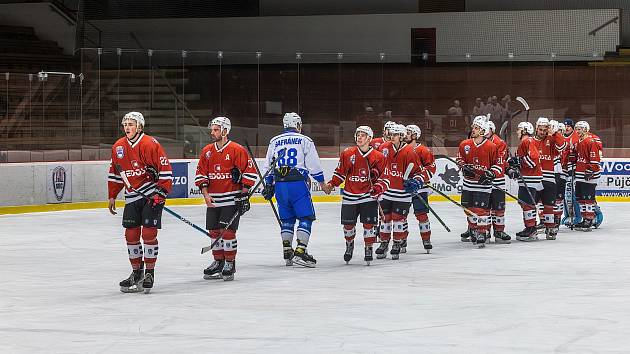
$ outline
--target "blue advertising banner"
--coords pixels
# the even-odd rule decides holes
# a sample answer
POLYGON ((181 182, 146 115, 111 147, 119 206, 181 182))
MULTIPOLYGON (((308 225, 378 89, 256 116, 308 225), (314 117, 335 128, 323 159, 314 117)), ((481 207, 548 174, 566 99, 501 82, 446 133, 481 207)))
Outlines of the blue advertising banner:
POLYGON ((168 198, 188 198, 188 168, 189 162, 172 162, 171 165, 173 172, 173 188, 171 192, 168 196, 168 198))
POLYGON ((602 171, 596 192, 597 196, 621 196, 626 197, 630 196, 630 162, 626 161, 619 161, 610 160, 601 162, 602 171))

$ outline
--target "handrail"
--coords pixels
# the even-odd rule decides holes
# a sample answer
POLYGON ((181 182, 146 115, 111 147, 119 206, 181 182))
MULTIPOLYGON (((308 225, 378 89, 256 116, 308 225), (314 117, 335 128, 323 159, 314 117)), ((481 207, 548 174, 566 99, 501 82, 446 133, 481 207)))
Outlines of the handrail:
MULTIPOLYGON (((152 69, 158 72, 166 84, 169 89, 171 93, 176 99, 177 101, 181 103, 183 108, 190 116, 196 124, 200 127, 202 127, 199 121, 188 107, 183 99, 176 91, 171 85, 168 79, 162 70, 158 66, 151 64, 151 69, 152 69)), ((137 37, 133 32, 129 32, 130 37, 132 38, 141 49, 146 50, 146 49, 137 37)))
POLYGON ((617 23, 618 19, 619 21, 619 16, 615 16, 615 17, 606 22, 598 27, 589 32, 588 35, 590 35, 595 36, 598 31, 599 33, 599 31, 613 23, 617 23))

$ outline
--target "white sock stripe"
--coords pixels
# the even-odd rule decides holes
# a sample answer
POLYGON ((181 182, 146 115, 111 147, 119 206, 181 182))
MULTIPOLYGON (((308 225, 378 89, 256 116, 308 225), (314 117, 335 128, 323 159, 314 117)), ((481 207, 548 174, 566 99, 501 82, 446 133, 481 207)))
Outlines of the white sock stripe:
POLYGON ((393 221, 393 232, 404 232, 405 230, 405 222, 403 221, 393 221))
POLYGON ((543 223, 554 223, 554 214, 543 214, 543 223))
POLYGON ((523 211, 523 214, 524 220, 529 220, 536 219, 536 210, 525 210, 527 211, 523 211))
POLYGON ((344 237, 352 237, 356 236, 356 227, 354 227, 351 229, 346 229, 344 226, 343 231, 344 233, 344 237))
POLYGON ((139 245, 127 245, 128 249, 129 260, 130 259, 134 259, 141 258, 143 255, 143 249, 141 244, 137 244, 139 245))
POLYGON ((146 259, 148 258, 153 259, 157 258, 158 254, 158 249, 159 249, 158 245, 144 245, 144 258, 146 259))
POLYGON ((374 237, 377 235, 377 231, 376 227, 373 227, 369 229, 364 229, 363 233, 364 237, 374 237))
POLYGON ((232 239, 234 240, 224 240, 223 245, 223 250, 226 251, 235 251, 237 248, 237 239, 232 239))
POLYGON ((430 222, 426 221, 428 222, 425 222, 419 223, 419 230, 421 233, 426 232, 432 231, 431 230, 430 222))

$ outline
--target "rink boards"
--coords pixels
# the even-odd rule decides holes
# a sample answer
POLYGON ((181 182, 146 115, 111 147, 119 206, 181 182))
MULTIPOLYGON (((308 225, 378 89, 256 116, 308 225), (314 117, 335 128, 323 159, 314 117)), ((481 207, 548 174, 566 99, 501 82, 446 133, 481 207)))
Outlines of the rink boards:
MULTIPOLYGON (((79 209, 106 207, 108 161, 90 161, 88 162, 72 162, 26 163, 4 164, 0 170, 0 214, 79 209)), ((630 201, 630 159, 605 159, 602 163, 602 176, 598 183, 597 195, 599 201, 630 201)), ((172 160, 173 174, 173 190, 169 196, 168 205, 190 205, 203 203, 200 192, 194 184, 197 159, 191 160, 172 160)), ((431 183, 439 190, 457 199, 461 191, 462 181, 457 167, 453 162, 440 157, 436 162, 437 169, 431 183)), ((316 183, 311 183, 310 187, 315 202, 341 201, 340 188, 336 188, 331 195, 325 195, 316 183)), ((337 165, 338 160, 333 158, 321 159, 325 177, 329 178, 337 165)), ((515 181, 506 178, 506 186, 509 191, 516 195, 518 187, 515 181)), ((253 203, 264 202, 258 190, 252 199, 253 203)), ((435 193, 430 198, 434 201, 446 200, 435 193)), ((264 165, 262 159, 256 159, 260 167, 264 165)))

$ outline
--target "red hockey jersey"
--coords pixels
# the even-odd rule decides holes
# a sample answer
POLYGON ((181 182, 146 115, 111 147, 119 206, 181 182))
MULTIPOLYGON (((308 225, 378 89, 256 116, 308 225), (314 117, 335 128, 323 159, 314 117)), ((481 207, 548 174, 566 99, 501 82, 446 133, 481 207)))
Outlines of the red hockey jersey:
POLYGON ((542 139, 534 136, 533 140, 539 151, 540 165, 542 173, 542 180, 551 183, 555 183, 556 164, 560 164, 560 156, 566 145, 565 139, 559 133, 554 133, 553 135, 549 135, 542 139))
MULTIPOLYGON (((417 144, 414 149, 420 160, 420 162, 424 169, 425 169, 426 177, 430 180, 436 171, 435 158, 433 154, 429 148, 421 144, 417 144)), ((429 192, 429 187, 423 187, 419 192, 429 192)))
POLYGON ((376 138, 375 138, 370 141, 370 146, 378 150, 380 150, 380 146, 385 142, 384 138, 380 137, 376 138))
MULTIPOLYGON (((542 190, 542 171, 540 163, 540 153, 537 145, 533 137, 528 137, 521 140, 517 150, 516 155, 521 159, 520 170, 523 179, 529 188, 534 188, 537 190, 542 190)), ((519 182, 519 186, 524 186, 520 180, 519 182)))
POLYGON ((213 206, 220 207, 234 205, 234 196, 243 190, 243 186, 248 188, 253 186, 256 182, 257 178, 256 172, 246 150, 240 145, 230 140, 220 149, 216 143, 207 145, 201 152, 196 172, 195 184, 200 188, 206 184, 208 193, 214 199, 213 206), (231 172, 234 167, 240 170, 242 176, 241 181, 242 185, 233 182, 231 172))
POLYGON ((505 171, 507 162, 508 154, 507 147, 507 143, 503 140, 496 134, 494 134, 488 139, 496 145, 497 149, 497 164, 501 169, 501 173, 495 173, 496 177, 493 181, 493 185, 500 187, 505 187, 505 171))
POLYGON ((467 165, 472 165, 476 173, 475 177, 472 178, 464 176, 463 183, 463 190, 469 191, 491 193, 492 186, 479 183, 479 177, 484 174, 486 170, 491 170, 497 177, 502 173, 502 169, 499 163, 500 162, 497 155, 498 151, 497 146, 489 140, 484 138, 480 144, 476 144, 473 139, 466 139, 461 142, 458 150, 457 161, 460 166, 467 165))
POLYGON ((601 162, 601 142, 595 135, 595 137, 589 134, 583 139, 579 139, 576 149, 577 159, 575 173, 576 180, 579 181, 596 185, 601 173, 600 160, 601 162), (588 172, 593 173, 593 177, 589 180, 586 180, 585 175, 588 172))
POLYGON ((380 178, 385 166, 385 158, 382 153, 371 147, 366 153, 361 152, 357 146, 347 148, 341 153, 338 164, 329 183, 336 187, 345 182, 342 192, 342 204, 357 204, 375 200, 369 195, 373 184, 380 178))
POLYGON ((108 179, 108 198, 115 198, 124 187, 125 189, 125 201, 127 204, 143 198, 140 194, 130 189, 126 188, 120 174, 114 166, 120 165, 122 172, 127 178, 131 186, 136 190, 147 195, 151 195, 157 186, 163 189, 169 194, 172 189, 172 169, 169 160, 160 144, 152 137, 141 132, 137 140, 133 144, 125 137, 121 138, 112 146, 111 161, 108 179), (153 181, 152 177, 146 170, 149 165, 158 170, 159 178, 157 182, 153 181))
POLYGON ((411 195, 404 190, 404 175, 408 166, 413 162, 413 167, 408 178, 421 178, 425 184, 430 180, 422 164, 418 155, 411 146, 405 143, 401 143, 401 146, 397 149, 392 142, 386 142, 379 147, 386 159, 385 167, 382 176, 381 180, 386 184, 387 188, 383 195, 383 199, 394 201, 411 202, 411 195))

